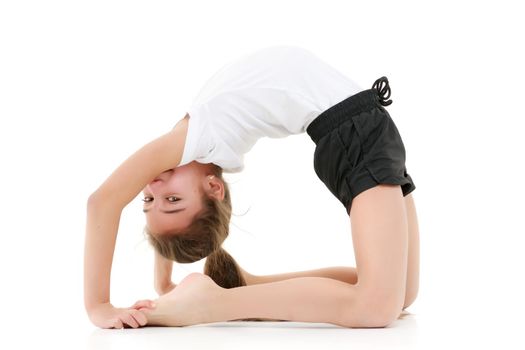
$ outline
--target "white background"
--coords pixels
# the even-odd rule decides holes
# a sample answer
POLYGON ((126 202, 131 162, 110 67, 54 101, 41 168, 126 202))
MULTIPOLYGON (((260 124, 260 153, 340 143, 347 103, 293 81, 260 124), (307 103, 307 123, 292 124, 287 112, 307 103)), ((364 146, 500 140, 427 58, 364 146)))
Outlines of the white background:
MULTIPOLYGON (((279 347, 422 348, 456 345, 504 345, 522 348, 523 304, 523 234, 523 120, 523 15, 516 2, 330 1, 1 1, 0 6, 0 178, 2 186, 0 264, 1 289, 0 347, 65 345, 90 348, 189 347, 194 348, 279 347), (174 127, 202 85, 223 64, 243 54, 274 44, 299 45, 309 49, 367 89, 382 74, 390 79, 393 103, 388 109, 403 138, 407 155, 407 169, 417 187, 414 193, 421 233, 421 282, 418 300, 406 310, 413 314, 385 329, 347 329, 325 324, 225 323, 166 329, 156 328, 101 330, 91 324, 83 308, 83 252, 86 199, 118 165, 139 147, 174 127)), ((226 175, 234 199, 231 232, 224 246, 246 270, 258 275, 342 265, 355 266, 349 220, 342 206, 317 177, 313 169, 314 144, 305 133, 281 139, 261 139, 245 157, 245 172, 226 175)), ((144 220, 139 197, 123 211, 112 270, 111 299, 115 306, 126 307, 140 299, 156 297, 153 287, 153 252, 142 234, 144 220)), ((174 265, 173 280, 177 283, 191 271, 202 272, 204 260, 193 264, 174 265)))

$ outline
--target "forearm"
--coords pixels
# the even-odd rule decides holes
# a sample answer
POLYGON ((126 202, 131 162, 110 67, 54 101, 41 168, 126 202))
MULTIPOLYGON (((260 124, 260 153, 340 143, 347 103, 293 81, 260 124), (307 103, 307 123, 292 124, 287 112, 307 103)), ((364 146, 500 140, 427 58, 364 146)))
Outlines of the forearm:
POLYGON ((86 311, 88 311, 97 305, 110 302, 110 278, 112 262, 119 222, 121 212, 111 208, 96 203, 90 202, 87 209, 87 216, 84 257, 84 300, 86 311))
POLYGON ((303 277, 321 277, 334 279, 343 282, 351 284, 357 284, 357 271, 355 267, 338 266, 336 267, 330 267, 312 270, 285 273, 268 275, 254 275, 248 274, 247 280, 247 284, 250 285, 258 284, 275 282, 288 279, 303 277))
POLYGON ((158 295, 161 296, 168 293, 173 290, 176 286, 177 285, 172 282, 171 282, 168 284, 162 285, 164 286, 155 287, 155 289, 158 295))
POLYGON ((154 257, 154 286, 156 291, 160 294, 164 294, 168 289, 171 290, 172 282, 172 275, 173 261, 169 260, 165 258, 156 251, 155 250, 154 257))
MULTIPOLYGON (((356 286, 333 279, 318 277, 301 277, 274 282, 227 289, 223 290, 219 299, 215 304, 212 322, 218 322, 251 318, 257 318, 286 320, 302 322, 323 322, 335 324, 341 324, 344 311, 350 311, 355 318, 354 322, 359 321, 360 313, 355 303, 357 292, 356 286), (352 310, 348 309, 353 306, 352 310)), ((348 320, 348 313, 344 318, 348 320)))

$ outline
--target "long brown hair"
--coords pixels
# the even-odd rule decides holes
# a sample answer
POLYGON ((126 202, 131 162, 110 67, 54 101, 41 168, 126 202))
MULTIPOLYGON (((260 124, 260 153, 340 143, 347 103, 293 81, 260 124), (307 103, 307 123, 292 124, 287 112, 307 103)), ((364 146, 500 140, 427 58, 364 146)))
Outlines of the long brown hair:
POLYGON ((212 173, 223 182, 225 194, 223 200, 219 200, 201 191, 203 208, 194 218, 191 224, 185 229, 170 232, 166 234, 158 235, 150 231, 146 225, 144 232, 149 242, 158 253, 168 259, 181 263, 191 263, 206 258, 204 273, 210 277, 220 286, 224 288, 231 288, 246 286, 246 282, 237 263, 230 254, 221 247, 224 240, 228 237, 232 208, 229 186, 223 177, 223 169, 213 163, 212 173))

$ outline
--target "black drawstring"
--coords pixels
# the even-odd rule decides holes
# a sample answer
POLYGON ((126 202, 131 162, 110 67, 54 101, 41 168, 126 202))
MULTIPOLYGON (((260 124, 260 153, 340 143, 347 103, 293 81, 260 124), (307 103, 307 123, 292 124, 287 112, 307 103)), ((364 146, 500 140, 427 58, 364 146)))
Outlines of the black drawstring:
POLYGON ((383 76, 375 81, 371 89, 375 89, 380 99, 379 101, 382 106, 387 106, 391 104, 393 100, 388 100, 391 94, 391 91, 388 80, 385 76, 383 76))

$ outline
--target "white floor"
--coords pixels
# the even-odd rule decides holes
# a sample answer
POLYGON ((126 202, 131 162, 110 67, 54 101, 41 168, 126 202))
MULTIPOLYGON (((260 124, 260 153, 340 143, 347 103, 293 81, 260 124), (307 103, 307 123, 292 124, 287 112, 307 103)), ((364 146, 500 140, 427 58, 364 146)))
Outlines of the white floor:
MULTIPOLYGON (((280 322, 247 322, 237 321, 198 325, 186 327, 147 327, 135 329, 100 329, 90 325, 85 319, 81 322, 70 322, 66 316, 63 322, 45 323, 47 316, 41 313, 34 315, 25 322, 16 324, 2 330, 3 335, 0 339, 0 349, 23 348, 56 348, 105 350, 110 349, 240 349, 350 349, 434 349, 487 346, 487 348, 501 347, 507 349, 523 349, 525 345, 522 336, 521 326, 511 320, 519 320, 510 313, 498 315, 499 311, 493 308, 491 312, 481 312, 477 314, 465 314, 460 309, 452 308, 407 314, 387 328, 367 329, 350 329, 322 323, 280 322)), ((56 314, 54 320, 61 318, 56 314)))

